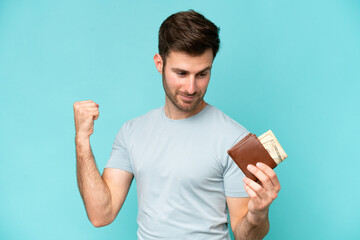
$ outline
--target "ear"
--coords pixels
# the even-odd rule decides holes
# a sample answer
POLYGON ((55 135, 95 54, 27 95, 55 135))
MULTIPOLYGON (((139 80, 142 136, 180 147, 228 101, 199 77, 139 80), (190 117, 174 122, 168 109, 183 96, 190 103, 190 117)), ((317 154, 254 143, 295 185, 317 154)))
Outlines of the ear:
POLYGON ((163 68, 163 61, 161 56, 159 55, 161 54, 156 53, 158 54, 155 54, 154 58, 154 62, 157 69, 160 74, 162 74, 163 68))

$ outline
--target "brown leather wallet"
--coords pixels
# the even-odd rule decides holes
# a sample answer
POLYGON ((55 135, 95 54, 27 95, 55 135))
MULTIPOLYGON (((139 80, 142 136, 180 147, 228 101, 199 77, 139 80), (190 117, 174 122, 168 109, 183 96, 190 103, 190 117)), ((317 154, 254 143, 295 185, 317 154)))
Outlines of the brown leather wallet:
POLYGON ((227 151, 230 156, 243 172, 247 177, 255 181, 259 180, 254 175, 247 170, 247 167, 249 164, 256 165, 257 162, 261 162, 267 165, 272 168, 275 168, 277 165, 268 152, 263 146, 260 141, 255 134, 250 133, 246 136, 231 148, 227 151))

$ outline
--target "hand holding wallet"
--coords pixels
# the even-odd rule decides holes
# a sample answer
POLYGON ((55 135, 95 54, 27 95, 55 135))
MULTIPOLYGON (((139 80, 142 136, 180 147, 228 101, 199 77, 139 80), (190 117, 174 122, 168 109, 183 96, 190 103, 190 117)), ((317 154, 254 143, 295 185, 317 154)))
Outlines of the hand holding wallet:
POLYGON ((247 177, 257 182, 257 178, 251 173, 247 169, 248 164, 256 165, 257 162, 261 162, 267 165, 273 169, 282 161, 287 157, 285 152, 277 140, 274 134, 269 130, 258 138, 255 134, 250 133, 241 140, 230 149, 229 148, 228 153, 235 162, 247 177))

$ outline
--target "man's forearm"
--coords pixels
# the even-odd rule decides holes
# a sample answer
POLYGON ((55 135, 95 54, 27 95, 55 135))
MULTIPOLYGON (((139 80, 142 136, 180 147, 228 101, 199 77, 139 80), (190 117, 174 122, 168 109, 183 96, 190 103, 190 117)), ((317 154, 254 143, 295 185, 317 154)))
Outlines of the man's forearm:
POLYGON ((101 176, 96 165, 90 144, 90 137, 85 137, 81 138, 77 136, 75 140, 76 146, 77 170, 77 180, 80 193, 85 205, 86 210, 89 218, 92 223, 96 226, 100 226, 110 220, 111 216, 111 205, 110 192, 105 182, 103 181, 101 176))
POLYGON ((268 208, 265 212, 259 215, 255 215, 250 212, 248 212, 241 222, 239 222, 235 228, 234 236, 236 240, 256 240, 263 239, 269 231, 270 223, 269 225, 268 212, 268 208))

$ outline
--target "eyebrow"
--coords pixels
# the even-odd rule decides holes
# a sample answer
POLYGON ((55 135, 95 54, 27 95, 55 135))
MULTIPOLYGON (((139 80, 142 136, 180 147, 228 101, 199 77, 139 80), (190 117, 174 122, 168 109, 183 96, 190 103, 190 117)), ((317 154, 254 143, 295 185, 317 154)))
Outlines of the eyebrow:
MULTIPOLYGON (((171 68, 171 70, 177 72, 181 72, 188 73, 189 71, 178 68, 171 68)), ((198 73, 202 73, 203 72, 211 69, 211 66, 209 66, 205 68, 197 73, 198 75, 198 73)))

